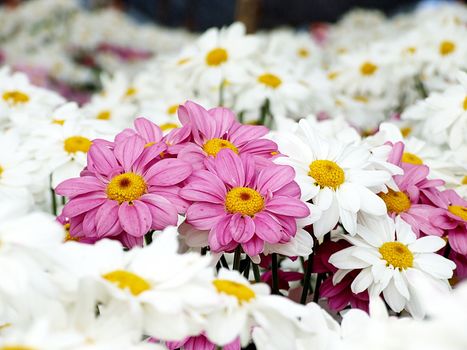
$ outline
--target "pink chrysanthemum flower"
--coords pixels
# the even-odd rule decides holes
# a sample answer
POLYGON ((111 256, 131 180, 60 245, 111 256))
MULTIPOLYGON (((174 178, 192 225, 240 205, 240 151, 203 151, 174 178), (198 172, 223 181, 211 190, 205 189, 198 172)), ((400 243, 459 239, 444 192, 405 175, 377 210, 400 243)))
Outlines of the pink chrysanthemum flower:
POLYGON ((277 144, 271 140, 260 138, 268 133, 268 129, 263 126, 244 125, 236 121, 234 114, 228 109, 219 107, 208 110, 193 102, 189 101, 178 108, 178 115, 181 122, 184 126, 190 125, 192 141, 181 150, 179 154, 179 158, 189 160, 195 168, 202 168, 204 159, 210 156, 214 157, 223 149, 229 149, 238 154, 252 154, 267 158, 270 158, 278 153, 277 144))
POLYGON ((430 218, 431 223, 446 231, 451 248, 460 254, 467 255, 467 201, 462 198, 453 190, 449 189, 442 192, 428 194, 428 198, 436 205, 440 208, 430 218))
POLYGON ((56 189, 56 193, 70 198, 62 213, 70 222, 70 236, 95 238, 116 237, 129 247, 142 244, 143 237, 150 229, 159 230, 177 224, 178 212, 183 212, 186 202, 178 197, 179 184, 191 174, 192 168, 188 163, 174 158, 162 159, 159 155, 167 149, 164 142, 145 149, 146 141, 137 134, 124 138, 114 144, 96 140, 89 150, 87 168, 83 170, 80 177, 64 181, 56 189))
MULTIPOLYGON (((388 211, 388 215, 394 218, 399 215, 405 222, 411 225, 412 229, 418 238, 421 233, 428 235, 442 235, 442 230, 430 222, 430 216, 436 212, 437 208, 423 200, 425 195, 432 192, 438 192, 436 187, 445 184, 442 180, 428 180, 429 168, 424 165, 415 166, 405 167, 403 175, 395 175, 393 179, 399 190, 389 188, 386 193, 382 192, 378 194, 384 201, 388 211)), ((388 160, 393 164, 400 165, 400 161, 403 153, 404 147, 403 143, 399 142, 394 145, 392 154, 388 160)))
MULTIPOLYGON (((188 337, 181 341, 176 341, 166 342, 165 344, 169 350, 175 350, 181 348, 185 350, 214 350, 218 347, 213 343, 203 334, 196 336, 188 337)), ((240 340, 241 339, 237 338, 230 343, 223 346, 222 349, 227 350, 241 350, 240 340)))
POLYGON ((193 202, 186 212, 187 222, 197 229, 202 230, 210 230, 208 239, 211 250, 215 252, 230 251, 234 249, 240 244, 245 252, 250 256, 256 256, 263 251, 265 241, 272 244, 288 242, 295 235, 297 230, 296 219, 308 216, 310 212, 306 204, 300 200, 300 191, 298 186, 294 181, 294 170, 288 166, 278 166, 271 162, 269 167, 258 167, 253 156, 245 154, 239 156, 229 149, 219 151, 216 157, 206 158, 205 165, 207 169, 195 171, 184 188, 180 191, 180 195, 185 199, 193 202))

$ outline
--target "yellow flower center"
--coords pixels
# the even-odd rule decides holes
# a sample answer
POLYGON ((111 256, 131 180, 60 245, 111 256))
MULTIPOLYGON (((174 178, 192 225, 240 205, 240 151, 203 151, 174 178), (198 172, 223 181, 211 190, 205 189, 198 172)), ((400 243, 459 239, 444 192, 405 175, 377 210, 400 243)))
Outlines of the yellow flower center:
POLYGON ((75 153, 80 152, 87 153, 92 144, 92 143, 88 138, 81 136, 72 136, 65 139, 64 144, 64 148, 66 152, 71 153, 75 153))
POLYGON ((221 48, 215 48, 207 53, 205 60, 206 60, 206 64, 210 66, 218 66, 222 64, 228 60, 228 53, 225 49, 221 48))
POLYGON ((400 130, 402 135, 404 138, 408 137, 411 133, 412 132, 412 128, 410 127, 402 127, 400 130))
POLYGON ((135 95, 138 91, 137 89, 133 87, 130 87, 126 90, 125 97, 130 97, 135 95))
POLYGON ((368 103, 369 102, 368 98, 362 95, 357 95, 353 97, 354 100, 358 102, 364 103, 368 103))
POLYGON ((399 242, 386 242, 378 249, 382 256, 382 259, 386 261, 386 266, 392 266, 399 269, 406 269, 413 266, 414 257, 412 253, 407 246, 399 242))
POLYGON ((458 205, 452 205, 447 207, 449 212, 465 221, 467 221, 467 207, 460 206, 458 205))
POLYGON ((406 50, 406 52, 412 55, 416 53, 417 49, 416 47, 408 47, 406 50))
POLYGON ((98 114, 96 118, 99 120, 110 120, 111 116, 111 112, 108 110, 104 110, 102 111, 98 114))
POLYGON ((179 65, 183 65, 187 63, 192 59, 189 58, 182 58, 178 60, 177 63, 179 65))
POLYGON ((327 74, 327 78, 330 80, 333 80, 337 78, 339 74, 339 72, 333 71, 335 72, 330 72, 327 74))
MULTIPOLYGON (((467 185, 467 175, 465 176, 464 176, 461 182, 462 185, 467 185)), ((0 174, 1 176, 1 171, 0 174)))
POLYGON ((345 179, 345 174, 342 168, 333 161, 325 160, 315 160, 309 165, 309 169, 308 175, 314 179, 316 184, 322 188, 327 187, 331 188, 335 190, 344 183, 345 179))
POLYGON ((309 52, 306 48, 299 48, 297 51, 297 55, 300 57, 305 58, 309 57, 310 53, 309 52))
POLYGON ((107 196, 109 199, 118 201, 120 204, 124 202, 130 202, 139 198, 146 192, 147 186, 145 181, 143 177, 137 174, 130 172, 114 176, 107 186, 106 191, 107 196))
POLYGON ((264 200, 260 193, 257 192, 257 191, 247 187, 234 187, 227 193, 225 201, 225 207, 228 212, 233 213, 238 213, 252 217, 263 209, 264 205, 264 200))
POLYGON ((28 95, 20 91, 14 90, 12 91, 7 91, 3 93, 3 100, 9 104, 12 105, 24 104, 28 102, 29 102, 30 99, 28 95))
POLYGON ((131 272, 123 270, 116 270, 103 275, 102 277, 106 280, 116 285, 121 289, 128 290, 135 296, 137 296, 145 291, 150 290, 151 286, 146 280, 139 276, 131 272))
POLYGON ((408 163, 416 165, 423 165, 423 160, 416 155, 412 153, 406 152, 404 152, 401 159, 403 163, 408 163))
POLYGON ((4 169, 1 165, 0 167, 0 176, 3 174, 4 170, 4 169))
POLYGON ((244 302, 248 302, 256 297, 255 292, 247 286, 243 284, 234 281, 222 279, 214 279, 213 283, 218 292, 232 296, 236 298, 241 305, 244 302))
POLYGON ((160 124, 160 129, 163 131, 165 131, 177 128, 179 126, 175 123, 171 123, 169 122, 170 123, 165 123, 161 125, 160 124))
POLYGON ((442 41, 439 46, 439 53, 444 56, 447 55, 448 55, 455 51, 456 47, 455 43, 451 42, 453 41, 449 41, 445 40, 447 41, 442 41))
POLYGON ((409 197, 403 192, 396 192, 389 188, 387 193, 380 192, 378 195, 385 202, 388 212, 393 213, 399 214, 399 213, 407 211, 411 207, 411 203, 409 197))
POLYGON ((267 86, 271 88, 275 89, 281 85, 282 84, 282 80, 277 76, 273 74, 269 73, 267 73, 260 75, 258 78, 258 82, 267 86))
POLYGON ((230 149, 237 154, 238 154, 238 150, 236 146, 232 143, 227 140, 222 139, 218 138, 214 138, 214 139, 209 140, 203 145, 203 149, 208 155, 212 156, 216 156, 219 151, 226 148, 230 149))
POLYGON ((173 105, 172 105, 167 108, 166 113, 170 115, 176 114, 175 113, 178 111, 179 105, 177 104, 173 105))
POLYGON ((368 76, 372 75, 378 70, 378 66, 370 62, 364 62, 360 67, 360 71, 362 75, 364 75, 368 76))
POLYGON ((466 112, 467 110, 467 95, 464 99, 463 104, 463 108, 466 112))
POLYGON ((63 127, 65 120, 61 119, 53 119, 52 122, 52 124, 62 125, 63 127))
POLYGON ((18 345, 5 345, 0 348, 0 350, 35 350, 35 348, 29 347, 30 346, 18 345))

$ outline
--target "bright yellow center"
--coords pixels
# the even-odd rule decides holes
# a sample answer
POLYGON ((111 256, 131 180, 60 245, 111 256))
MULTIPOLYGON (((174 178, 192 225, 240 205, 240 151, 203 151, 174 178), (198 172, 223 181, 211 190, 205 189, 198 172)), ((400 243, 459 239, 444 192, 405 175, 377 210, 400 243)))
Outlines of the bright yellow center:
POLYGON ((407 246, 399 242, 386 242, 378 249, 382 256, 382 259, 386 261, 386 266, 392 266, 399 269, 406 269, 413 266, 414 257, 412 253, 407 246))
POLYGON ((123 270, 116 270, 103 275, 102 277, 106 280, 116 285, 121 289, 129 290, 135 297, 151 288, 150 284, 143 278, 131 272, 123 270))
POLYGON ((327 74, 327 78, 330 80, 333 80, 337 78, 339 74, 340 73, 333 71, 335 72, 330 72, 327 74))
POLYGON ((227 193, 225 201, 225 207, 228 212, 233 213, 238 213, 252 217, 263 209, 264 205, 264 200, 260 193, 257 192, 257 191, 247 187, 234 187, 227 193))
POLYGON ((467 221, 467 207, 460 206, 458 205, 452 205, 447 207, 449 212, 465 221, 467 221))
POLYGON ((442 41, 439 46, 439 53, 444 56, 447 55, 448 55, 455 51, 456 47, 455 43, 451 42, 453 41, 449 41, 445 40, 447 41, 442 41))
POLYGON ((203 149, 208 155, 212 156, 216 156, 219 151, 226 148, 230 149, 237 154, 238 154, 238 150, 236 146, 232 143, 227 140, 222 139, 218 138, 214 138, 214 139, 209 140, 204 144, 203 149))
POLYGON ((72 136, 65 139, 64 144, 64 148, 66 152, 71 153, 75 153, 80 152, 87 153, 92 144, 92 143, 88 138, 81 136, 72 136))
POLYGON ((106 193, 109 199, 118 201, 120 204, 124 202, 130 202, 139 198, 146 192, 147 186, 145 181, 143 177, 137 174, 130 172, 114 176, 107 186, 106 193))
POLYGON ((205 60, 206 60, 206 64, 210 66, 218 66, 222 64, 228 60, 228 53, 225 49, 221 48, 215 48, 207 53, 205 60))
MULTIPOLYGON (((462 185, 467 185, 467 175, 465 176, 464 176, 461 182, 462 185)), ((0 173, 1 175, 1 171, 0 173)))
POLYGON ((183 65, 187 63, 192 59, 189 58, 181 58, 181 59, 177 61, 178 66, 179 65, 183 65))
POLYGON ((411 203, 409 197, 403 192, 396 192, 389 188, 387 193, 380 192, 378 195, 385 202, 388 212, 393 213, 399 214, 399 213, 407 211, 411 207, 411 203))
POLYGON ((52 122, 52 124, 62 125, 63 127, 65 120, 61 119, 53 119, 52 122))
POLYGON ((463 104, 463 108, 466 112, 467 110, 467 95, 464 99, 463 104))
POLYGON ((406 50, 407 53, 412 54, 412 55, 416 53, 417 49, 416 47, 408 47, 406 50))
POLYGON ((299 48, 297 51, 297 55, 300 57, 305 58, 309 57, 310 53, 309 52, 306 48, 299 48))
POLYGON ((364 62, 360 67, 360 71, 362 75, 364 75, 368 76, 372 75, 377 71, 378 67, 378 66, 370 62, 364 62))
POLYGON ((7 91, 3 93, 3 100, 9 104, 12 105, 24 104, 30 101, 28 100, 30 99, 28 95, 20 91, 15 90, 13 91, 7 91))
POLYGON ((400 130, 402 135, 404 138, 408 137, 411 133, 412 132, 412 128, 410 127, 402 127, 400 130))
POLYGON ((167 113, 167 114, 171 115, 175 114, 178 111, 179 105, 177 104, 173 105, 172 105, 168 107, 166 111, 167 113))
POLYGON ((243 284, 234 281, 222 279, 214 279, 213 283, 218 292, 232 296, 236 298, 241 305, 244 302, 248 302, 256 297, 255 292, 247 286, 243 284))
POLYGON ((408 152, 404 152, 402 156, 402 162, 417 165, 423 165, 423 162, 421 158, 420 158, 416 155, 408 152))
POLYGON ((105 110, 103 111, 102 111, 98 114, 96 118, 99 120, 110 120, 111 116, 111 112, 109 110, 105 110))
POLYGON ((177 124, 173 123, 163 123, 165 124, 160 125, 160 129, 163 131, 165 131, 177 128, 178 126, 177 124))
POLYGON ((353 99, 358 102, 364 103, 368 103, 369 102, 368 98, 362 95, 356 95, 358 96, 354 96, 353 99))
POLYGON ((0 166, 0 176, 3 174, 4 170, 2 166, 0 166))
POLYGON ((134 96, 138 91, 137 89, 133 87, 129 87, 126 91, 125 96, 128 97, 134 96))
POLYGON ((0 350, 35 350, 35 348, 29 347, 30 346, 18 345, 5 345, 0 348, 0 350))
POLYGON ((280 78, 273 74, 269 73, 267 73, 260 75, 258 78, 258 82, 267 86, 271 88, 275 89, 281 85, 282 84, 282 80, 280 78))
POLYGON ((315 160, 309 165, 309 169, 308 175, 314 179, 316 184, 322 188, 327 187, 331 188, 335 190, 344 183, 345 179, 345 174, 342 168, 333 161, 325 160, 315 160))
POLYGON ((145 144, 144 148, 147 148, 152 146, 157 143, 155 142, 149 142, 145 144))

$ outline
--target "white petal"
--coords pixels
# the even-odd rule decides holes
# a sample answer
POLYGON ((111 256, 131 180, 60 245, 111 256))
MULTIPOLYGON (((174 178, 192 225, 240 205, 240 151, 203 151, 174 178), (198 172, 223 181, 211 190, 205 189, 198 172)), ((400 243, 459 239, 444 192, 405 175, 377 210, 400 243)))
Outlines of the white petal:
POLYGON ((405 305, 406 301, 406 299, 400 294, 395 286, 393 279, 383 291, 384 298, 387 303, 391 308, 393 311, 398 312, 402 311, 405 305))
POLYGON ((445 279, 451 278, 453 274, 453 270, 456 266, 453 262, 437 254, 433 253, 424 253, 415 256, 414 261, 414 267, 418 268, 422 270, 428 274, 436 278, 445 279))
POLYGON ((336 191, 336 195, 339 202, 339 206, 351 212, 356 213, 360 208, 360 196, 358 191, 353 185, 348 183, 343 183, 336 191))
POLYGON ((393 275, 394 281, 395 286, 401 295, 404 296, 408 301, 410 298, 410 296, 408 288, 406 282, 403 278, 401 274, 398 270, 395 270, 393 275))
POLYGON ((357 232, 357 214, 346 210, 341 208, 339 208, 339 210, 340 220, 345 230, 351 234, 351 235, 355 235, 357 232))
POLYGON ((425 236, 408 245, 408 247, 411 252, 418 253, 436 252, 437 251, 444 247, 446 243, 445 242, 442 238, 435 236, 425 236))
POLYGON ((387 209, 386 205, 382 199, 374 193, 367 188, 363 186, 358 186, 358 190, 360 197, 360 209, 365 212, 374 215, 384 215, 387 213, 387 209))
POLYGON ((359 247, 349 247, 335 253, 329 258, 329 262, 339 269, 358 269, 367 267, 369 264, 355 257, 355 252, 363 248, 359 247))
POLYGON ((366 268, 368 269, 363 269, 357 276, 354 280, 351 285, 351 288, 352 292, 357 294, 366 290, 370 285, 373 281, 373 277, 370 269, 366 268))

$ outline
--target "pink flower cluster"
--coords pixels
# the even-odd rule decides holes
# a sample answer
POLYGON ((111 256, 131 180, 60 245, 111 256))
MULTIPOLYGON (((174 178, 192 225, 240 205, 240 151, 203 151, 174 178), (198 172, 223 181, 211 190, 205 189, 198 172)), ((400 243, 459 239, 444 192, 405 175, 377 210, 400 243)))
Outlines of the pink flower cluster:
POLYGON ((249 256, 261 254, 266 244, 286 243, 297 233, 296 220, 310 215, 308 206, 300 200, 300 189, 294 181, 294 171, 291 167, 274 164, 270 159, 278 155, 277 145, 273 141, 262 138, 269 131, 264 126, 241 125, 230 110, 223 108, 207 110, 191 101, 179 107, 179 115, 182 125, 165 136, 157 125, 144 118, 135 119, 134 129, 126 129, 117 135, 113 142, 94 140, 87 157, 87 165, 78 178, 66 180, 55 189, 57 194, 70 198, 61 215, 70 224, 69 231, 71 237, 84 241, 93 241, 104 238, 118 239, 128 247, 143 244, 144 235, 152 230, 159 230, 178 223, 178 214, 186 214, 186 223, 197 229, 209 231, 209 246, 212 251, 219 252, 235 250, 239 244, 249 256))

